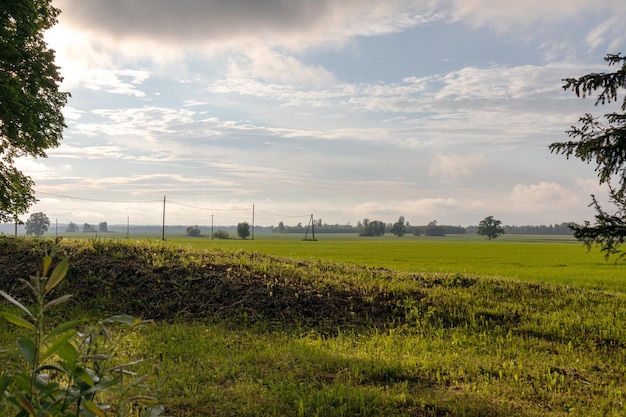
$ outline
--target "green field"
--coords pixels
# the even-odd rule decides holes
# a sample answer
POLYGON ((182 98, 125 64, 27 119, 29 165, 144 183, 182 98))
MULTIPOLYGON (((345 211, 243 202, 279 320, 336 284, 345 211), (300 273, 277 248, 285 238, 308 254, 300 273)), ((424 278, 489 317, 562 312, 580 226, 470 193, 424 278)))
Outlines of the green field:
POLYGON ((263 234, 255 236, 255 240, 195 238, 172 236, 167 236, 167 242, 181 245, 207 249, 218 248, 234 249, 308 260, 323 260, 403 271, 456 273, 508 278, 598 289, 626 291, 626 273, 624 266, 611 260, 607 262, 598 250, 587 251, 585 247, 570 236, 546 236, 512 235, 490 241, 480 237, 458 235, 439 238, 427 237, 403 237, 385 236, 381 238, 361 237, 355 234, 317 234, 318 241, 304 241, 300 235, 263 234))
MULTIPOLYGON (((570 238, 507 236, 492 242, 472 236, 374 238, 340 235, 320 235, 318 241, 302 241, 302 236, 257 235, 255 240, 216 240, 169 235, 164 243, 154 235, 145 240, 105 239, 62 239, 58 253, 70 259, 69 275, 59 289, 75 296, 52 320, 80 317, 101 318, 120 313, 155 319, 155 324, 132 335, 121 345, 122 362, 146 361, 136 366, 138 373, 150 373, 154 363, 160 367, 162 378, 158 396, 168 415, 180 417, 223 416, 468 416, 503 417, 626 416, 626 286, 623 281, 624 264, 607 263, 597 251, 590 253, 570 238)), ((43 251, 43 240, 0 237, 0 288, 22 299, 24 294, 18 278, 36 273, 43 251)), ((6 322, 0 322, 0 361, 0 375, 15 365, 19 350, 14 346, 18 330, 6 322)), ((0 303, 1 307, 19 314, 18 309, 0 303)), ((139 416, 137 407, 128 416, 139 416)))

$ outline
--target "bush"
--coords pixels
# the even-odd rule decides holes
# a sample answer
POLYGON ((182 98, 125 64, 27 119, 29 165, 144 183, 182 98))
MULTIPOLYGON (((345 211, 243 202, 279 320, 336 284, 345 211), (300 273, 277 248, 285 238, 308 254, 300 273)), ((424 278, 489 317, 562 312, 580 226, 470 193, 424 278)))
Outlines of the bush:
POLYGON ((201 235, 201 231, 200 227, 196 225, 197 226, 193 226, 187 227, 186 232, 187 235, 196 237, 201 235))
POLYGON ((229 239, 229 233, 225 231, 221 230, 217 230, 219 231, 214 232, 213 237, 217 239, 229 239))
POLYGON ((139 362, 119 363, 117 348, 124 337, 134 330, 151 322, 126 315, 117 315, 101 321, 71 320, 52 328, 46 320, 48 310, 70 301, 71 295, 65 295, 49 300, 55 288, 65 277, 68 270, 68 258, 63 259, 49 274, 52 256, 44 256, 42 272, 24 281, 32 292, 32 303, 23 304, 4 291, 0 291, 0 296, 21 310, 22 316, 6 311, 1 313, 4 319, 25 331, 17 340, 18 349, 22 356, 22 361, 13 361, 3 364, 0 374, 0 415, 33 416, 71 416, 82 417, 105 416, 108 409, 114 409, 117 416, 134 416, 138 412, 147 417, 158 416, 163 413, 163 406, 150 404, 156 401, 148 386, 149 375, 138 375, 130 370, 139 362))

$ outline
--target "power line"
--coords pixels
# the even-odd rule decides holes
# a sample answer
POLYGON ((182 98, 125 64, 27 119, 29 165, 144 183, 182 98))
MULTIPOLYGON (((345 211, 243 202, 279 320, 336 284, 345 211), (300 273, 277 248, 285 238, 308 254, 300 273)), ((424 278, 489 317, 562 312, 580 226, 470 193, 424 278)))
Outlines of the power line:
POLYGON ((227 209, 223 209, 209 208, 194 206, 177 202, 170 200, 167 201, 172 204, 173 204, 190 208, 211 211, 241 211, 252 210, 249 208, 245 208, 227 209))
POLYGON ((262 212, 262 213, 278 217, 298 218, 301 217, 309 217, 310 215, 311 214, 301 215, 286 215, 273 213, 257 209, 257 211, 262 212))
POLYGON ((37 194, 41 194, 53 196, 63 198, 78 200, 89 201, 99 202, 118 203, 149 203, 160 202, 163 200, 106 200, 77 197, 69 196, 51 193, 36 191, 37 194))

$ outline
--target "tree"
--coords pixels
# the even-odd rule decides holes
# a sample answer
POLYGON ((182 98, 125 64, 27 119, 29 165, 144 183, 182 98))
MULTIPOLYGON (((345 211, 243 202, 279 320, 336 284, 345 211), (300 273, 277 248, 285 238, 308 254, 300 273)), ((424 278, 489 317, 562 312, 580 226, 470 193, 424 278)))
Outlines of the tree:
POLYGON ((360 221, 357 226, 357 230, 360 236, 377 236, 375 237, 381 236, 385 234, 385 223, 377 220, 371 221, 366 217, 361 224, 360 221))
POLYGON ((31 204, 36 201, 32 179, 14 167, 15 158, 24 156, 37 157, 46 157, 45 150, 59 145, 65 125, 62 109, 66 103, 69 93, 59 92, 59 85, 62 80, 58 68, 54 63, 54 51, 48 48, 43 36, 44 31, 56 24, 59 10, 52 6, 52 0, 0 1, 0 222, 12 220, 15 216, 26 212, 31 204))
POLYGON ((250 225, 246 222, 242 222, 237 225, 237 230, 238 236, 245 240, 246 238, 250 236, 250 225))
POLYGON ((85 233, 91 232, 92 233, 97 232, 97 230, 91 225, 87 223, 84 223, 82 231, 85 233))
MULTIPOLYGON (((594 243, 600 246, 607 259, 614 254, 621 258, 626 254, 618 248, 626 241, 626 94, 620 106, 622 113, 614 112, 605 114, 603 120, 588 113, 579 118, 579 126, 573 126, 566 132, 572 140, 552 143, 548 148, 553 152, 564 154, 568 159, 572 155, 587 163, 595 162, 599 183, 608 185, 609 202, 617 209, 612 213, 604 210, 595 195, 591 195, 592 201, 590 205, 596 210, 594 226, 587 221, 582 225, 571 225, 575 237, 586 245, 589 250, 594 243)), ((604 57, 609 66, 622 65, 619 69, 611 73, 592 73, 576 78, 564 79, 563 89, 572 91, 579 97, 584 98, 600 91, 594 105, 618 102, 619 93, 626 87, 626 56, 611 54, 604 57)))
POLYGON ((496 220, 493 216, 489 216, 484 219, 480 221, 476 233, 481 236, 485 236, 488 240, 494 239, 505 233, 504 229, 500 227, 502 221, 496 220))
POLYGON ((79 232, 78 226, 74 223, 70 221, 65 231, 68 233, 72 233, 79 232))
POLYGON ((98 231, 101 232, 105 233, 108 232, 108 226, 107 222, 100 222, 98 227, 98 231))
POLYGON ((229 239, 229 233, 223 230, 218 230, 214 233, 213 237, 216 239, 229 239))
POLYGON ((26 235, 33 235, 39 237, 43 235, 48 229, 50 225, 50 221, 48 217, 42 212, 38 212, 31 215, 25 224, 26 230, 26 235))
POLYGON ((394 223, 391 229, 391 232, 396 236, 401 237, 405 235, 406 233, 406 227, 405 220, 404 216, 400 216, 397 222, 394 223))
POLYGON ((441 236, 439 237, 445 236, 445 229, 441 226, 438 225, 436 220, 432 220, 434 221, 429 222, 427 226, 424 228, 424 232, 425 236, 441 236))
POLYGON ((187 227, 186 232, 187 235, 196 237, 201 235, 201 231, 200 227, 196 225, 197 226, 193 226, 187 227))

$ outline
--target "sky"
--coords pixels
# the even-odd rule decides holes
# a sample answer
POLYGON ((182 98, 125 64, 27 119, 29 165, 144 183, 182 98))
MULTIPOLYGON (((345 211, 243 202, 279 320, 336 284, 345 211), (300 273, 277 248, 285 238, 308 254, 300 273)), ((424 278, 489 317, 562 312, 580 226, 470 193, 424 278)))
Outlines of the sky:
POLYGON ((601 115, 616 109, 610 106, 594 106, 594 98, 581 99, 562 88, 564 78, 611 70, 603 60, 607 53, 626 53, 625 0, 523 0, 514 2, 494 0, 96 0, 52 0, 61 11, 58 24, 45 35, 64 78, 61 89, 72 94, 64 110, 67 126, 61 146, 48 151, 48 158, 18 160, 17 166, 33 178, 38 202, 31 209, 61 223, 161 224, 164 212, 168 225, 230 225, 245 221, 260 225, 307 223, 311 215, 327 224, 355 224, 364 218, 393 222, 403 215, 410 224, 475 225, 489 215, 508 225, 547 224, 594 219, 590 194, 604 195, 592 165, 549 152, 549 143, 568 140, 566 132, 585 112, 601 115))

